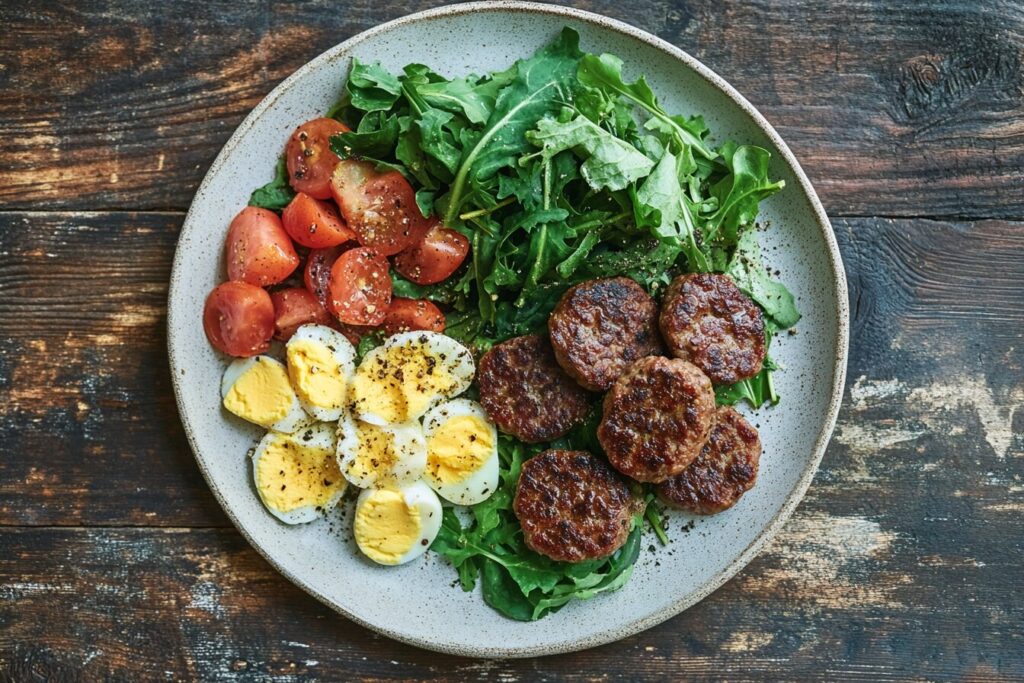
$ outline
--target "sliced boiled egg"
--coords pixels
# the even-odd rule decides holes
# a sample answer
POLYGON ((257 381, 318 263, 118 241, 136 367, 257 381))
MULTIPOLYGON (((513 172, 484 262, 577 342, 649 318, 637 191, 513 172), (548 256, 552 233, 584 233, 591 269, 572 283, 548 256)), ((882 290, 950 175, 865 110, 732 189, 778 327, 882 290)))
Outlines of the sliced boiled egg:
POLYGON ((471 505, 487 499, 497 489, 499 478, 499 464, 496 427, 488 418, 481 405, 468 399, 455 399, 435 407, 425 415, 423 424, 427 450, 427 462, 424 479, 440 496, 456 504, 471 505))
POLYGON ((442 515, 442 506, 436 494, 424 482, 416 482, 405 487, 368 489, 361 493, 356 504, 354 522, 354 537, 359 548, 370 560, 385 565, 397 565, 406 563, 422 555, 434 540, 440 528, 442 515))
POLYGON ((253 453, 253 476, 258 495, 265 506, 275 517, 288 524, 299 524, 309 522, 323 516, 337 505, 348 484, 339 470, 335 454, 335 438, 333 425, 321 423, 306 423, 293 434, 283 434, 271 431, 264 436, 253 453))
POLYGON ((382 425, 407 422, 418 418, 435 405, 462 392, 470 385, 476 370, 471 353, 457 341, 440 333, 424 331, 414 331, 393 335, 382 345, 368 353, 357 368, 350 397, 355 417, 372 424, 382 425))
POLYGON ((249 358, 236 360, 229 365, 222 378, 221 393, 225 409, 241 418, 277 432, 291 433, 308 419, 290 383, 285 366, 280 362, 268 356, 259 355, 249 358))
POLYGON ((399 424, 380 426, 354 419, 346 412, 338 422, 337 460, 342 473, 349 482, 360 488, 383 487, 397 487, 412 483, 422 477, 426 464, 426 448, 421 425, 415 421, 399 424))
POLYGON ((337 421, 344 409, 349 384, 355 371, 355 350, 350 342, 338 331, 323 325, 308 324, 300 327, 289 340, 286 345, 287 370, 294 390, 303 408, 312 416, 323 421, 337 421))

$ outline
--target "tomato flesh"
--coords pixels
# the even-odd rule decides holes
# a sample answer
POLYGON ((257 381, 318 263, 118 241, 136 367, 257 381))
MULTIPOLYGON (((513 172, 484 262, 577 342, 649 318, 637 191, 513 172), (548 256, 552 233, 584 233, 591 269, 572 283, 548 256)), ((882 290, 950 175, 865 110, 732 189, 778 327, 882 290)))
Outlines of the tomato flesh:
POLYGON ((325 309, 329 309, 329 284, 331 269, 338 257, 346 250, 342 246, 321 249, 314 249, 308 254, 304 271, 304 283, 307 289, 312 293, 325 309))
POLYGON ((259 286, 265 286, 283 281, 295 270, 299 263, 299 258, 290 239, 285 231, 279 218, 273 211, 251 206, 240 211, 230 224, 225 245, 227 269, 229 280, 240 281, 259 286))
POLYGON ((396 256, 394 260, 395 270, 407 279, 417 284, 428 285, 442 282, 453 274, 464 261, 469 252, 470 246, 469 239, 457 231, 444 227, 440 222, 435 221, 419 242, 396 256))
POLYGON ((327 307, 343 324, 373 326, 383 322, 391 299, 392 286, 388 271, 388 262, 383 256, 371 249, 355 248, 341 254, 331 268, 328 286, 329 296, 327 307))
POLYGON ((335 206, 329 202, 316 199, 305 193, 299 192, 284 210, 282 214, 283 227, 287 233, 296 243, 315 249, 336 246, 355 239, 356 235, 346 224, 335 206))
POLYGON ((316 199, 326 199, 331 196, 330 181, 332 172, 339 159, 330 149, 329 140, 331 136, 349 131, 348 127, 334 119, 326 118, 318 118, 307 122, 298 127, 289 140, 286 147, 286 162, 289 174, 289 182, 295 191, 305 193, 316 199))
POLYGON ((401 332, 420 330, 427 330, 442 333, 445 328, 445 316, 437 306, 430 301, 393 297, 382 323, 383 330, 388 336, 401 332))
POLYGON ((398 171, 378 172, 369 161, 343 160, 335 168, 331 181, 332 193, 350 229, 354 231, 360 244, 373 249, 386 256, 396 254, 418 242, 428 228, 428 223, 420 213, 411 185, 398 171))
POLYGON ((274 305, 269 294, 262 288, 244 282, 230 281, 218 285, 208 296, 205 303, 203 317, 204 330, 210 343, 218 350, 231 356, 248 357, 267 351, 275 326, 274 305))
POLYGON ((287 341, 301 325, 312 323, 326 325, 330 325, 333 321, 332 317, 311 292, 301 286, 277 291, 270 295, 274 306, 275 316, 275 327, 274 338, 283 341, 287 341))

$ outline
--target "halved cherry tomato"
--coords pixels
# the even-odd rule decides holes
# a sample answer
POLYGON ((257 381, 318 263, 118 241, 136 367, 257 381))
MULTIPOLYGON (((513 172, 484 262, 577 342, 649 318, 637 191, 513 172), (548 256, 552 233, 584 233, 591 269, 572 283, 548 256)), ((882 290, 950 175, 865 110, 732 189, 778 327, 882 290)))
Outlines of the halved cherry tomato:
POLYGON ((389 264, 383 256, 371 249, 357 248, 342 253, 334 263, 330 272, 328 309, 343 323, 354 325, 378 325, 383 321, 392 296, 392 286, 388 271, 389 264))
POLYGON ((286 147, 286 161, 291 186, 298 192, 303 192, 317 199, 326 199, 331 196, 330 179, 335 166, 339 161, 339 157, 330 150, 329 138, 334 135, 349 131, 348 127, 333 119, 327 118, 318 118, 307 122, 298 127, 289 140, 286 147))
POLYGON ((334 320, 311 292, 301 286, 277 291, 270 295, 274 306, 275 316, 275 329, 274 338, 283 341, 287 341, 301 325, 311 323, 330 325, 334 320))
POLYGON ((380 172, 376 171, 373 164, 365 161, 343 160, 335 168, 331 181, 332 192, 350 229, 354 231, 360 244, 372 248, 384 256, 396 254, 418 242, 428 228, 427 220, 420 214, 412 188, 406 179, 398 171, 380 172))
POLYGON ((304 271, 304 283, 307 288, 325 308, 329 310, 329 283, 331 268, 344 249, 340 246, 321 249, 314 249, 308 254, 304 271))
POLYGON ((315 199, 308 194, 300 192, 296 196, 283 211, 282 216, 283 227, 291 238, 297 243, 310 248, 323 248, 339 245, 356 238, 355 233, 347 226, 334 205, 329 202, 315 199))
POLYGON ((229 280, 241 281, 260 286, 265 286, 283 281, 295 270, 299 263, 299 258, 290 239, 285 231, 279 218, 274 212, 252 206, 244 208, 232 221, 226 238, 226 257, 229 280))
POLYGON ((362 337, 374 331, 377 328, 365 326, 350 325, 334 320, 332 326, 340 332, 355 346, 357 347, 362 337))
POLYGON ((435 220, 428 231, 418 243, 397 255, 394 261, 395 270, 411 281, 421 285, 435 284, 446 279, 456 271, 465 259, 470 249, 469 240, 463 234, 443 226, 440 222, 435 220))
POLYGON ((274 306, 269 295, 264 289, 244 282, 230 281, 219 285, 207 296, 203 316, 204 330, 211 344, 220 351, 229 355, 240 357, 249 357, 266 351, 274 331, 274 306))
POLYGON ((402 332, 418 330, 428 330, 440 333, 445 330, 445 316, 437 306, 430 301, 393 297, 382 324, 385 334, 390 335, 402 332))

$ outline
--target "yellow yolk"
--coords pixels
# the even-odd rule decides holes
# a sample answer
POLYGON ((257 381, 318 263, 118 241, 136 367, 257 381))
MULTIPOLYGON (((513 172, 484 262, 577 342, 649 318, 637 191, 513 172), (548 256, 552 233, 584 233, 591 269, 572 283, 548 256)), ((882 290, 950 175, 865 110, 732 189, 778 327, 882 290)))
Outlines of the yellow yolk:
POLYGON ((294 393, 289 383, 289 378, 283 367, 275 363, 257 361, 235 381, 223 400, 223 405, 227 410, 244 419, 263 426, 269 426, 287 416, 293 405, 294 393))
POLYGON ((336 359, 329 348, 322 344, 306 339, 293 341, 287 349, 288 372, 296 393, 308 403, 318 407, 332 409, 341 407, 345 400, 346 380, 336 359))
POLYGON ((340 472, 333 451, 303 446, 283 436, 269 444, 258 461, 256 481, 262 498, 266 505, 281 512, 288 512, 301 507, 325 505, 345 485, 345 481, 340 472))
POLYGON ((402 558, 419 540, 421 532, 421 522, 419 509, 415 506, 408 506, 401 492, 389 489, 378 489, 373 492, 358 509, 354 522, 354 535, 360 550, 371 559, 381 564, 392 565, 398 564, 402 558))
POLYGON ((383 475, 391 472, 398 460, 394 445, 394 435, 379 427, 365 423, 357 422, 356 429, 358 440, 358 446, 355 457, 345 465, 347 472, 356 477, 364 477, 372 473, 377 472, 383 475))
POLYGON ((421 345, 410 343, 391 348, 358 368, 353 386, 353 398, 357 405, 358 414, 371 414, 379 417, 388 423, 404 422, 425 412, 433 400, 449 391, 459 383, 444 369, 446 365, 421 345))
POLYGON ((427 471, 433 480, 443 485, 458 483, 464 480, 480 469, 493 452, 495 446, 491 429, 478 417, 471 415, 454 416, 445 422, 433 432, 427 441, 427 471))

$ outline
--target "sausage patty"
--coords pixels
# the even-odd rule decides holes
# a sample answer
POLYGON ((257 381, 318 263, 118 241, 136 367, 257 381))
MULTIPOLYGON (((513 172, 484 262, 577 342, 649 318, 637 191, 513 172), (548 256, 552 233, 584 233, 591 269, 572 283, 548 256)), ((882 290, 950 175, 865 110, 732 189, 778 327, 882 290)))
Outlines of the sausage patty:
POLYGON ((557 361, 566 372, 585 388, 594 391, 605 391, 636 359, 661 352, 661 345, 657 325, 658 310, 655 302, 638 283, 626 276, 588 281, 575 285, 564 294, 549 318, 550 337, 557 361))
POLYGON ((548 441, 561 437, 583 420, 589 410, 590 395, 562 371, 546 338, 534 335, 514 338, 496 345, 480 359, 478 375, 480 402, 490 418, 501 430, 529 443, 548 441))
POLYGON ((757 430, 739 413, 731 407, 723 406, 717 410, 717 421, 707 442, 694 462, 680 474, 658 485, 656 494, 668 505, 698 514, 706 515, 720 512, 734 505, 744 493, 752 487, 756 480, 761 449, 761 444, 757 430))
POLYGON ((638 361, 614 384, 604 399, 602 420, 598 428, 597 436, 612 465, 623 474, 643 482, 661 482, 685 470, 696 458, 707 438, 715 418, 715 397, 710 380, 698 367, 684 360, 650 356, 638 361))
POLYGON ((702 369, 715 384, 730 384, 754 376, 761 370, 766 352, 765 329, 762 311, 751 299, 741 292, 730 276, 716 273, 695 273, 677 277, 670 284, 663 299, 660 321, 662 335, 673 355, 693 363, 702 369))
POLYGON ((623 480, 602 460, 585 451, 547 450, 525 462, 518 483, 513 505, 514 511, 523 529, 525 543, 532 549, 557 561, 576 562, 604 557, 612 553, 624 544, 631 528, 631 517, 637 510, 638 503, 623 480))

